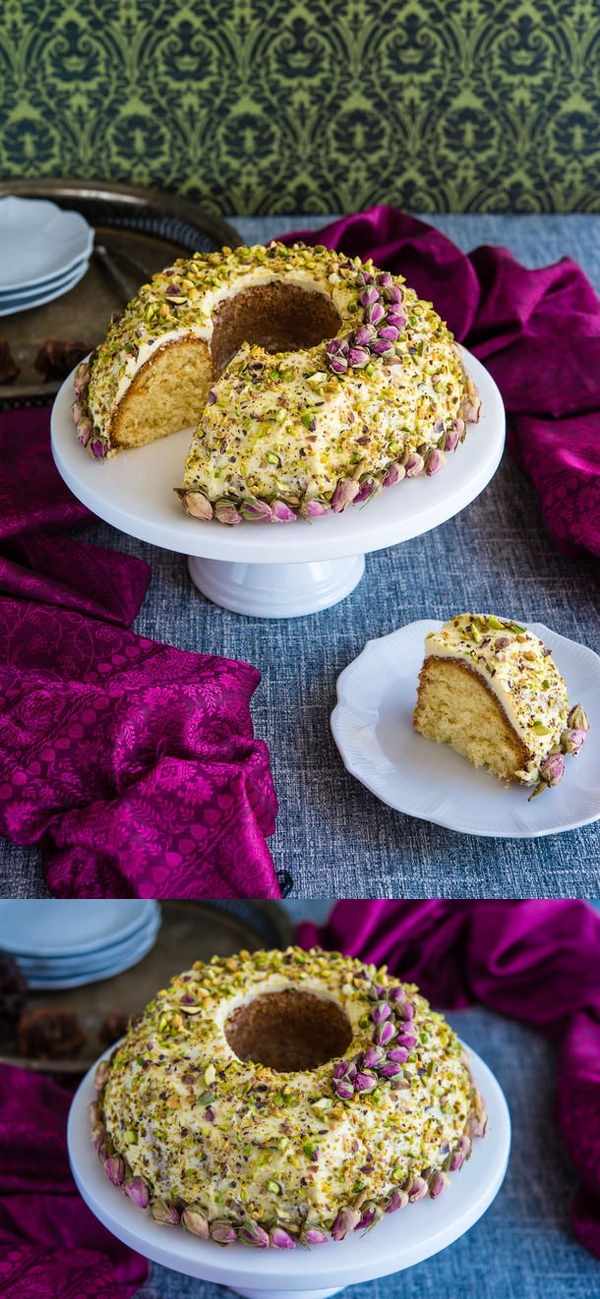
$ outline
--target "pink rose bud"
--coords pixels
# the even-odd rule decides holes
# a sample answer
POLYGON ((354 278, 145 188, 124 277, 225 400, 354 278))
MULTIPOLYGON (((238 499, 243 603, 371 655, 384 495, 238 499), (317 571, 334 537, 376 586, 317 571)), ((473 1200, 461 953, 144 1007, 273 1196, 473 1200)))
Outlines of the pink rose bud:
POLYGON ((351 1208, 346 1208, 339 1211, 333 1225, 331 1232, 332 1238, 336 1241, 342 1241, 352 1231, 358 1226, 362 1215, 357 1211, 351 1208))
POLYGON ((119 1156, 111 1156, 104 1161, 104 1170, 109 1180, 116 1186, 120 1186, 124 1179, 125 1168, 124 1167, 124 1162, 119 1156))
POLYGON ((383 487, 389 487, 394 485, 405 477, 405 471, 404 466, 393 463, 389 468, 383 480, 383 487))
POLYGON ((277 500, 271 503, 272 517, 273 522, 286 523, 290 523, 296 521, 296 514, 285 502, 277 500))
POLYGON ((384 1046, 396 1036, 396 1030, 392 1023, 389 1020, 378 1025, 377 1025, 374 1036, 375 1043, 380 1046, 384 1046))
POLYGON ((548 786, 553 787, 557 785, 563 777, 565 768, 564 757, 560 754, 551 754, 541 762, 539 771, 540 779, 544 781, 548 786))
POLYGON ((403 1191, 398 1190, 393 1192, 391 1198, 385 1211, 388 1214, 401 1210, 409 1203, 409 1197, 407 1193, 403 1191))
POLYGON ((447 1189, 450 1184, 450 1178, 444 1173, 438 1170, 434 1175, 429 1185, 429 1195, 431 1199, 437 1198, 447 1189))
POLYGON ((576 704, 570 711, 567 718, 567 726, 576 730, 581 730, 586 731, 590 729, 588 720, 584 709, 580 704, 576 704))
POLYGON ((185 1228, 193 1234, 204 1240, 209 1240, 210 1234, 208 1220, 202 1212, 193 1206, 188 1206, 182 1213, 181 1221, 185 1228))
POLYGON ((383 1022, 391 1016, 391 1007, 384 1001, 379 1001, 372 1007, 371 1014, 371 1018, 375 1024, 379 1024, 383 1022))
POLYGON ((359 483, 352 479, 340 479, 338 482, 332 497, 331 504, 334 512, 342 512, 356 497, 360 489, 359 483))
POLYGON ((327 1233, 318 1228, 309 1228, 304 1234, 303 1238, 303 1243, 309 1245, 316 1245, 326 1243, 328 1239, 327 1233))
POLYGON ((573 729, 567 728, 561 733, 560 740, 561 749, 564 753, 574 756, 578 754, 587 737, 588 731, 581 729, 573 729))
POLYGON ((270 1233, 270 1242, 273 1247, 279 1249, 292 1249, 296 1248, 296 1241, 292 1238, 290 1234, 280 1227, 274 1227, 270 1233))
POLYGON ((409 456, 404 466, 406 477, 412 478, 420 475, 424 468, 424 461, 422 456, 416 452, 412 452, 409 456))
POLYGON ((269 1248, 269 1237, 266 1232, 255 1222, 250 1222, 240 1229, 239 1237, 242 1242, 257 1248, 269 1248))
POLYGON ((137 1207, 142 1208, 148 1207, 149 1197, 148 1189, 142 1177, 136 1176, 133 1180, 124 1186, 124 1192, 128 1197, 137 1207))

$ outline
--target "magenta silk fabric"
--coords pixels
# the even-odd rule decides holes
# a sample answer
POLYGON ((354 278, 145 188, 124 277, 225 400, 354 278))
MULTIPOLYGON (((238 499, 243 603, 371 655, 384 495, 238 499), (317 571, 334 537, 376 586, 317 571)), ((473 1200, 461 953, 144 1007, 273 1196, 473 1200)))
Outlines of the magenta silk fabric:
POLYGON ((351 256, 372 257, 377 266, 403 275, 421 297, 432 302, 459 340, 485 364, 500 388, 508 415, 509 445, 539 494, 548 530, 562 548, 583 547, 600 555, 600 302, 579 266, 566 256, 553 266, 528 271, 502 247, 481 246, 466 256, 438 230, 392 207, 380 206, 335 222, 317 231, 298 231, 281 237, 287 244, 295 239, 339 249, 351 256))
POLYGON ((307 949, 317 944, 379 965, 386 964, 395 975, 418 984, 424 995, 440 1008, 460 1008, 476 1002, 537 1029, 558 1044, 557 1106, 560 1134, 582 1184, 573 1202, 572 1224, 579 1241, 600 1258, 600 916, 584 901, 353 901, 339 901, 322 931, 308 922, 300 926, 297 940, 307 949))
POLYGON ((4 1299, 129 1299, 148 1276, 148 1263, 120 1242, 99 1223, 81 1198, 70 1173, 66 1142, 66 1126, 71 1094, 51 1080, 10 1066, 0 1066, 0 1293, 4 1299))
POLYGON ((251 665, 215 656, 185 652, 136 635, 125 629, 139 610, 151 573, 143 561, 53 533, 93 518, 63 484, 50 457, 48 410, 0 414, 0 832, 19 845, 40 844, 49 889, 62 896, 279 897, 280 891, 264 836, 274 831, 276 804, 266 744, 254 739, 249 703, 261 676, 251 665))

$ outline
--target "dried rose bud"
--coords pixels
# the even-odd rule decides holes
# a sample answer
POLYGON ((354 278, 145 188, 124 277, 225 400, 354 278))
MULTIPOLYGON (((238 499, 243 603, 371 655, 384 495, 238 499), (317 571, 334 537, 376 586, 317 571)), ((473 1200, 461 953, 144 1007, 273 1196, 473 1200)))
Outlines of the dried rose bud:
POLYGON ((374 325, 379 324, 384 318, 386 313, 384 308, 378 301, 372 305, 368 307, 365 314, 367 323, 374 325))
POLYGON ((240 1229, 239 1238, 245 1243, 257 1248, 269 1248, 269 1235, 257 1223, 250 1221, 245 1226, 240 1229))
POLYGON ((450 1186, 450 1178, 444 1172, 438 1171, 434 1174, 429 1185, 429 1195, 431 1199, 437 1198, 450 1186))
POLYGON ((149 1196, 148 1189, 145 1182, 140 1176, 135 1176, 133 1180, 125 1185, 123 1189, 128 1198, 139 1208, 146 1208, 149 1202, 149 1196))
POLYGON ((428 1185, 426 1180, 421 1177, 417 1177, 412 1182, 408 1190, 408 1197, 410 1202, 413 1203, 417 1202, 426 1196, 428 1191, 428 1185))
POLYGON ((92 422, 89 418, 85 418, 79 422, 77 433, 78 439, 83 446, 87 446, 93 430, 92 422))
POLYGON ((394 485, 405 477, 405 471, 404 467, 396 463, 392 463, 389 468, 383 480, 383 487, 389 487, 394 485))
POLYGON ((359 296, 359 301, 363 307, 367 308, 379 302, 379 298, 380 296, 378 290, 373 286, 363 290, 359 296))
POLYGON ((446 453, 450 453, 455 450, 459 442, 459 436, 458 432, 455 428, 451 428, 446 434, 444 439, 443 448, 446 453))
POLYGON ((296 1242, 289 1233, 280 1227, 274 1227, 270 1233, 270 1243, 274 1248, 283 1249, 292 1249, 296 1248, 296 1242))
POLYGON ((219 1244, 225 1246, 235 1242, 237 1238, 237 1234, 236 1230, 231 1224, 216 1222, 210 1226, 210 1237, 219 1244))
POLYGON ((354 1085, 355 1092, 358 1094, 367 1094, 373 1091, 377 1085, 377 1078, 373 1073, 366 1071, 358 1073, 354 1085))
POLYGON ((388 310, 387 319, 388 325, 393 326, 399 330, 403 328, 406 323, 406 317, 397 310, 388 310))
POLYGON ((415 1012, 414 1005, 406 1000, 398 1009, 397 1012, 398 1017, 405 1021, 412 1021, 415 1016, 415 1012))
POLYGON ((113 1155, 106 1159, 103 1164, 104 1170, 109 1180, 116 1186, 121 1185, 124 1179, 124 1175, 125 1171, 124 1162, 119 1156, 113 1155))
POLYGON ((300 510, 300 514, 304 517, 309 518, 315 518, 329 513, 329 506, 317 500, 309 500, 302 503, 300 510))
POLYGON ((381 1047, 374 1045, 367 1048, 364 1054, 363 1066, 368 1069, 376 1068, 385 1062, 386 1058, 386 1051, 381 1047))
POLYGON ((408 1049, 403 1045, 398 1045, 388 1052, 387 1060, 400 1065, 405 1063, 408 1058, 408 1049))
POLYGON ((356 345, 366 347, 376 340, 377 335, 374 327, 367 324, 362 324, 356 331, 352 342, 356 345))
POLYGON ((202 493, 194 491, 189 491, 184 494, 183 500, 184 508, 189 515, 202 520, 210 520, 213 515, 213 508, 207 497, 202 493))
POLYGON ((346 372, 348 368, 348 359, 344 356, 337 355, 333 356, 328 356, 327 360, 330 368, 336 373, 340 374, 346 372))
POLYGON ((348 1072, 349 1067, 348 1062, 342 1060, 337 1063, 334 1069, 334 1079, 338 1080, 344 1077, 348 1072))
POLYGON ((544 781, 548 786, 553 787, 557 785, 563 777, 565 768, 564 757, 560 754, 552 754, 545 758, 540 765, 539 771, 540 779, 544 781))
POLYGON ((579 703, 571 708, 567 718, 567 726, 573 729, 586 731, 590 729, 588 719, 584 709, 579 703))
POLYGON ((393 1192, 393 1193, 384 1213, 389 1214, 401 1210, 409 1203, 409 1197, 407 1193, 400 1190, 398 1190, 393 1192))
POLYGON ((360 488, 359 483, 352 479, 340 479, 337 484, 332 497, 331 503, 333 511, 337 513, 343 511, 355 498, 360 488))
POLYGON ((384 1001, 379 1001, 372 1007, 371 1014, 371 1018, 375 1024, 379 1024, 383 1022, 391 1016, 391 1007, 384 1001))
POLYGON ((385 271, 377 275, 376 279, 376 283, 380 286, 387 288, 389 288, 393 283, 392 277, 390 273, 385 271))
POLYGON ((394 350, 393 343, 386 338, 379 339, 371 345, 371 350, 373 355, 384 358, 392 358, 394 355, 394 350))
POLYGON ((334 1090, 339 1099, 344 1100, 349 1100, 353 1098, 354 1094, 354 1084, 350 1081, 346 1079, 341 1079, 336 1083, 334 1085, 334 1090))
POLYGON ((393 1024, 389 1020, 377 1025, 374 1035, 374 1040, 377 1045, 384 1046, 394 1038, 396 1034, 396 1030, 393 1024))
POLYGON ((398 329, 393 325, 388 322, 379 330, 379 338, 387 341, 394 344, 398 338, 398 329))
POLYGON ((454 1172, 459 1171, 463 1164, 464 1160, 464 1155, 458 1150, 451 1153, 446 1162, 446 1166, 450 1172, 454 1172))
POLYGON ((402 292, 399 286, 392 283, 387 288, 385 295, 385 300, 391 303, 398 304, 402 302, 402 292))
POLYGON ((416 452, 412 452, 405 463, 405 476, 411 478, 419 476, 423 472, 424 466, 424 460, 422 456, 416 452))
POLYGON ((180 1220, 180 1216, 175 1206, 168 1202, 157 1199, 151 1204, 151 1213, 154 1220, 159 1223, 167 1225, 178 1225, 180 1220))
POLYGON ((351 1208, 344 1208, 339 1211, 331 1229, 331 1233, 332 1237, 336 1242, 341 1241, 358 1226, 362 1215, 357 1211, 351 1208))
POLYGON ((214 509, 214 516, 220 523, 234 526, 242 521, 241 515, 233 503, 224 500, 216 502, 214 509))
POLYGON ((271 519, 271 508, 265 501, 253 498, 248 498, 241 502, 240 511, 243 518, 250 521, 265 521, 271 519))
POLYGON ((567 728, 561 733, 560 740, 560 746, 563 753, 574 756, 578 754, 587 737, 588 731, 583 729, 577 729, 567 728))
POLYGON ((350 347, 348 354, 348 364, 353 368, 362 369, 370 362, 370 353, 365 347, 350 347))
POLYGON ((375 490, 375 485, 374 481, 370 479, 366 479, 360 486, 359 491, 354 499, 354 504, 361 504, 370 498, 373 494, 375 490))
POLYGON ((97 458, 105 458, 108 452, 108 443, 96 438, 91 445, 92 454, 97 458))
POLYGON ((302 1237, 302 1243, 308 1245, 316 1245, 325 1243, 329 1240, 327 1234, 319 1228, 309 1228, 302 1237))
POLYGON ((432 449, 427 456, 425 464, 425 471, 428 476, 432 476, 442 468, 445 462, 445 457, 444 452, 438 449, 432 449))
POLYGON ((391 1079, 398 1076, 402 1073, 402 1064, 392 1061, 390 1061, 381 1067, 380 1072, 380 1076, 385 1079, 391 1079))
POLYGON ((388 991, 388 995, 391 1000, 395 1002, 404 1002, 406 999, 406 995, 403 988, 400 986, 396 986, 388 991))
POLYGON ((285 523, 295 522, 296 518, 296 514, 284 501, 276 500, 271 503, 272 518, 274 522, 285 523))

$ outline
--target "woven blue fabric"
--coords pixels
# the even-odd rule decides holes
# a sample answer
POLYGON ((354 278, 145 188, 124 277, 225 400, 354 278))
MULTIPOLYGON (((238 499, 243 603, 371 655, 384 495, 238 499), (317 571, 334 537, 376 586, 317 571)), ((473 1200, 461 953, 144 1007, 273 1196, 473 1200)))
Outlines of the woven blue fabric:
MULTIPOLYGON (((81 534, 94 542, 147 558, 153 570, 151 587, 134 629, 180 647, 245 658, 260 668, 264 677, 252 704, 257 734, 268 741, 280 807, 276 835, 269 841, 284 888, 296 897, 417 896, 587 896, 600 893, 600 833, 597 825, 537 840, 491 840, 460 835, 390 810, 345 772, 328 728, 338 674, 362 649, 366 640, 423 617, 441 618, 473 606, 543 623, 598 649, 598 562, 589 556, 566 557, 558 553, 545 530, 534 490, 508 456, 486 491, 461 514, 423 537, 368 556, 366 576, 348 599, 322 614, 278 622, 241 617, 208 603, 190 583, 184 558, 138 542, 99 522, 81 534)), ((577 216, 453 216, 435 217, 435 223, 466 249, 484 241, 502 243, 529 266, 545 264, 567 253, 578 260, 591 278, 600 283, 600 218, 577 216)), ((36 854, 4 843, 0 849, 0 893, 13 896, 43 895, 45 891, 36 854)), ((234 218, 242 236, 250 242, 263 240, 298 225, 323 225, 325 218, 234 218)))
MULTIPOLYGON (((349 1299, 500 1299, 597 1299, 600 1283, 600 1263, 574 1240, 569 1227, 569 1204, 576 1183, 557 1138, 554 1117, 554 1053, 548 1043, 527 1029, 477 1008, 448 1014, 456 1031, 484 1058, 501 1083, 510 1108, 513 1128, 512 1153, 505 1182, 489 1211, 467 1234, 433 1258, 411 1269, 343 1291, 349 1299)), ((232 1292, 153 1266, 148 1283, 138 1293, 138 1299, 221 1299, 232 1292)), ((398 1217, 398 1231, 410 1230, 410 1208, 398 1217)), ((460 1194, 460 1173, 447 1194, 460 1194)))

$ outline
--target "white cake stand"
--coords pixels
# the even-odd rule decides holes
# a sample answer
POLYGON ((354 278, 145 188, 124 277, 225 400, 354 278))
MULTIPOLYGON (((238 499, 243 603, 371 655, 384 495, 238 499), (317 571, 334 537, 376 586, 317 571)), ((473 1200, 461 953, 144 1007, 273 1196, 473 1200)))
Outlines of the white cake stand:
POLYGON ((135 1207, 122 1192, 107 1180, 91 1142, 88 1106, 94 1098, 93 1079, 95 1067, 88 1072, 73 1099, 68 1122, 68 1143, 72 1172, 79 1190, 95 1216, 119 1239, 149 1259, 188 1275, 221 1284, 250 1299, 325 1299, 351 1284, 367 1281, 406 1269, 432 1256, 460 1237, 481 1217, 498 1193, 506 1172, 510 1148, 510 1115, 501 1087, 481 1058, 469 1050, 473 1071, 489 1112, 489 1128, 484 1140, 475 1140, 472 1156, 459 1173, 451 1175, 451 1186, 439 1200, 424 1200, 384 1219, 367 1235, 352 1235, 339 1243, 329 1242, 309 1250, 298 1246, 294 1251, 257 1250, 238 1244, 223 1248, 210 1241, 205 1242, 181 1229, 157 1224, 146 1212, 135 1207))
POLYGON ((482 413, 479 425, 470 427, 465 441, 434 477, 408 480, 385 490, 364 507, 350 507, 341 515, 330 514, 311 521, 299 520, 287 525, 243 523, 234 527, 193 519, 185 514, 172 488, 182 483, 183 467, 190 440, 190 430, 184 430, 152 444, 122 453, 106 463, 92 459, 77 441, 72 417, 73 377, 67 379, 57 395, 52 412, 51 431, 53 456, 60 474, 77 498, 99 517, 129 535, 187 556, 191 580, 211 601, 239 613, 265 617, 292 617, 320 611, 338 602, 354 589, 365 571, 365 553, 397 544, 426 532, 455 515, 480 494, 498 468, 504 446, 505 424, 502 398, 491 376, 476 358, 463 350, 466 366, 482 396, 482 413))

